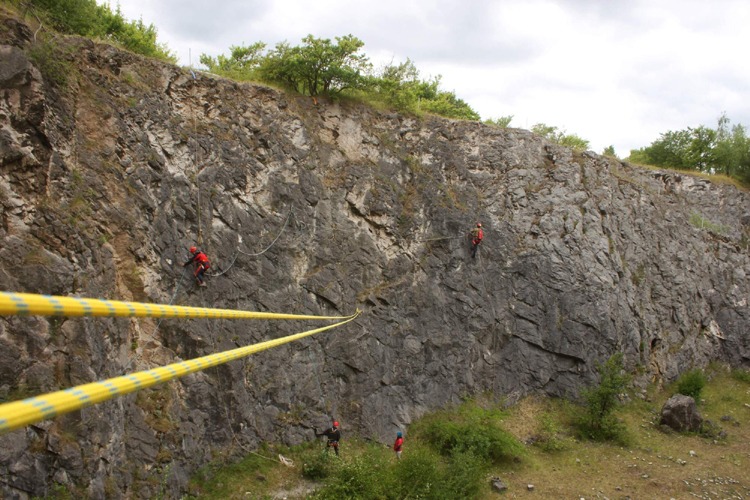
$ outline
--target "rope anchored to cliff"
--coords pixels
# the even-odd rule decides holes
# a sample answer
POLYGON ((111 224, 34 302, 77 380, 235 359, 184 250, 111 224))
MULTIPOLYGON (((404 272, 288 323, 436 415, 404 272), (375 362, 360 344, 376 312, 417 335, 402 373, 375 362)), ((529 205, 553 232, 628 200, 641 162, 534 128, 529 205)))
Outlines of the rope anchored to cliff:
POLYGON ((210 273, 207 275, 214 277, 220 276, 224 274, 229 271, 234 264, 240 254, 248 256, 254 257, 262 255, 266 252, 271 248, 272 248, 286 228, 293 213, 291 209, 282 227, 277 235, 273 240, 265 249, 261 251, 256 253, 252 253, 246 252, 242 250, 238 247, 234 257, 227 268, 223 269, 223 267, 220 272, 216 273, 210 273))
MULTIPOLYGON (((0 405, 0 434, 43 420, 67 413, 123 395, 159 384, 241 358, 343 325, 357 318, 360 313, 358 309, 356 313, 335 324, 235 349, 176 363, 106 380, 90 383, 43 395, 0 405)), ((15 302, 10 308, 3 306, 3 311, 16 308, 15 302)))

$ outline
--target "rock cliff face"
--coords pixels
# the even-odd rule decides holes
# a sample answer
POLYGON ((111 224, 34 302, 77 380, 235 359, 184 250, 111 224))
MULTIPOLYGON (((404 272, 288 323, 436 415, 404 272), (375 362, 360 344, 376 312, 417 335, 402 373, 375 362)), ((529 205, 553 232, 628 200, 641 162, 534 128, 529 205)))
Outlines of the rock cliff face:
MULTIPOLYGON (((671 172, 644 170, 614 159, 568 150, 521 130, 492 128, 478 123, 402 116, 347 102, 313 101, 261 86, 233 82, 163 64, 77 38, 37 42, 29 28, 5 16, 0 24, 0 282, 1 290, 265 311, 343 315, 362 308, 363 316, 345 327, 0 436, 0 492, 9 499, 48 494, 58 485, 92 497, 180 495, 192 470, 223 454, 235 454, 266 441, 303 442, 335 415, 345 431, 381 439, 425 412, 487 390, 512 399, 533 392, 570 397, 595 380, 595 365, 619 351, 639 383, 673 380, 682 370, 717 360, 747 366, 750 361, 750 195, 734 187, 671 172), (201 290, 182 271, 187 247, 196 242, 211 256, 215 275, 201 290), (477 259, 470 259, 466 234, 477 220, 483 223, 486 236, 477 259)), ((0 320, 0 395, 11 400, 258 342, 315 327, 295 322, 8 317, 0 320)))

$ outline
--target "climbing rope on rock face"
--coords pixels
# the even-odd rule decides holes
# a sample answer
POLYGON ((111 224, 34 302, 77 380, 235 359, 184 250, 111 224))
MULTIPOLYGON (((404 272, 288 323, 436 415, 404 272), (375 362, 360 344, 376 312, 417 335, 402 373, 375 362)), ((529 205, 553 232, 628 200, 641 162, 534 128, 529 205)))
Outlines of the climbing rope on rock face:
POLYGON ((243 251, 238 247, 234 256, 228 267, 224 268, 218 273, 211 273, 207 275, 213 277, 220 276, 224 274, 231 269, 236 261, 239 255, 240 254, 248 256, 258 256, 262 255, 268 251, 278 240, 282 233, 283 233, 289 222, 289 221, 293 214, 293 210, 290 209, 289 213, 282 227, 277 235, 274 239, 265 249, 260 252, 255 253, 251 253, 243 251))
POLYGON ((269 250, 274 245, 281 235, 285 229, 293 213, 294 212, 290 209, 289 213, 281 229, 276 237, 265 249, 260 252, 256 253, 251 253, 245 252, 238 248, 238 252, 244 255, 249 256, 259 256, 263 254, 269 250))
POLYGON ((415 240, 415 242, 428 242, 446 240, 456 239, 463 238, 463 234, 458 236, 439 237, 433 238, 423 239, 419 240, 415 240))

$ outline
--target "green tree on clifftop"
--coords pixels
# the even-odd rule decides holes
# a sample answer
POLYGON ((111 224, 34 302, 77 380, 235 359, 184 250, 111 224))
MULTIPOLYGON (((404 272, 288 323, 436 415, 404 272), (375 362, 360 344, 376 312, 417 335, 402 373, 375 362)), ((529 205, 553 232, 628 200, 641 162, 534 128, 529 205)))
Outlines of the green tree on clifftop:
POLYGON ((285 42, 280 43, 268 53, 259 66, 258 73, 264 81, 279 84, 306 95, 315 96, 322 94, 329 95, 339 93, 344 90, 361 88, 364 84, 364 76, 371 66, 367 57, 359 51, 365 43, 351 35, 336 38, 335 44, 329 39, 316 38, 310 35, 302 39, 303 45, 294 47, 285 42))
POLYGON ((165 45, 157 42, 157 30, 153 24, 145 25, 142 20, 134 21, 129 21, 124 18, 119 7, 113 12, 108 5, 97 5, 96 0, 30 0, 29 5, 34 13, 39 15, 59 32, 78 35, 110 41, 134 52, 151 57, 155 57, 172 62, 176 62, 176 58, 165 45))
POLYGON ((745 127, 739 124, 730 127, 730 119, 722 113, 715 130, 705 126, 692 127, 682 130, 662 133, 661 137, 646 147, 630 151, 629 161, 657 166, 699 171, 712 174, 720 173, 737 179, 744 182, 750 182, 750 140, 747 136, 745 127))

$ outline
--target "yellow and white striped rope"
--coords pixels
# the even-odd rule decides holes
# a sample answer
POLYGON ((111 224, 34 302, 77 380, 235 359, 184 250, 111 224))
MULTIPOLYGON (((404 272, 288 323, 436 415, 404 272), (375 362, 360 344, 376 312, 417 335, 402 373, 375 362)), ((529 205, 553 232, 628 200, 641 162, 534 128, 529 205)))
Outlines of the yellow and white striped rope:
POLYGON ((7 292, 0 292, 0 315, 21 315, 123 317, 183 318, 238 319, 275 319, 308 320, 316 319, 329 320, 337 320, 346 318, 346 316, 320 316, 205 308, 94 299, 7 292))
POLYGON ((23 426, 70 412, 123 395, 159 384, 199 371, 235 360, 265 350, 343 325, 355 319, 361 313, 358 309, 356 313, 335 324, 227 351, 101 381, 90 383, 43 395, 0 405, 0 435, 23 426))

